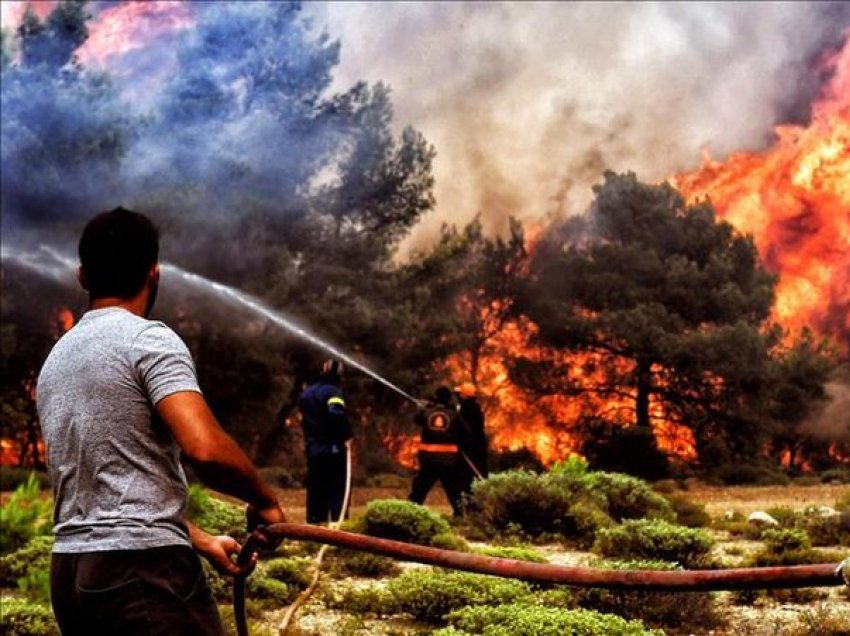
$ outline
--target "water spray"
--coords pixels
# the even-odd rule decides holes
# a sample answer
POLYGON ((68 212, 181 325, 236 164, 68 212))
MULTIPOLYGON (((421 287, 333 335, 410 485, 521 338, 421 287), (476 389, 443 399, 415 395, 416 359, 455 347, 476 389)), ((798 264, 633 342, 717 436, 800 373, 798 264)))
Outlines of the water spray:
MULTIPOLYGON (((272 309, 258 299, 224 284, 216 282, 168 263, 161 263, 160 268, 167 276, 173 276, 192 286, 213 292, 218 297, 252 311, 298 338, 311 344, 334 357, 357 369, 413 403, 420 405, 421 401, 360 362, 311 333, 291 319, 272 309)), ((36 250, 30 251, 2 248, 2 258, 13 260, 22 266, 54 279, 62 281, 68 281, 67 273, 76 271, 78 263, 49 246, 42 244, 36 250)))

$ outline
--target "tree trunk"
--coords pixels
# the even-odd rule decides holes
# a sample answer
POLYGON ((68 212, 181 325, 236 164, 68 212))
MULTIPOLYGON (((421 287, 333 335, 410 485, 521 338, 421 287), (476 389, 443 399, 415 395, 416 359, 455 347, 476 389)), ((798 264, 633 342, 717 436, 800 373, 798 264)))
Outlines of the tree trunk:
POLYGON ((639 358, 637 362, 637 384, 636 407, 636 422, 638 430, 647 431, 651 431, 650 418, 650 397, 652 381, 651 370, 652 364, 649 360, 639 358))

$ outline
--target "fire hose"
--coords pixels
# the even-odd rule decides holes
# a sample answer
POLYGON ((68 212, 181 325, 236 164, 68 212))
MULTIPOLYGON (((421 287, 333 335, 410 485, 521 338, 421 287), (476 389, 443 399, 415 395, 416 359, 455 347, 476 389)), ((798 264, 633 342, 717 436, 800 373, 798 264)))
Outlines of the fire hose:
MULTIPOLYGON (((315 542, 441 567, 522 580, 530 582, 620 590, 681 592, 753 589, 772 589, 850 585, 850 557, 839 564, 832 564, 705 570, 614 570, 535 563, 442 549, 352 533, 326 527, 288 523, 265 526, 260 532, 273 537, 315 542)), ((244 612, 244 579, 241 581, 241 596, 237 595, 239 585, 234 584, 234 608, 238 630, 241 619, 243 627, 238 636, 248 636, 244 612)), ((262 542, 262 535, 255 532, 246 543, 239 556, 241 563, 248 563, 251 555, 262 542)))

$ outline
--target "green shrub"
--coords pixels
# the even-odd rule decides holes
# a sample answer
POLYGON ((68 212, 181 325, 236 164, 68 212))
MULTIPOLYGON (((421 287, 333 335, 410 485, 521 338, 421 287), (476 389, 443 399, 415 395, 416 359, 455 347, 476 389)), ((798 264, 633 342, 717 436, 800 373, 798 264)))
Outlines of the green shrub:
POLYGON ((674 561, 687 568, 692 568, 706 565, 713 541, 706 531, 674 525, 662 520, 629 520, 618 526, 600 530, 592 550, 606 557, 659 559, 666 561, 674 561))
POLYGON ((436 570, 417 569, 408 571, 388 583, 386 589, 392 596, 399 611, 410 614, 417 619, 433 624, 443 622, 445 614, 465 606, 480 605, 499 605, 513 602, 529 597, 531 591, 529 585, 520 581, 472 573, 436 570))
POLYGON ((0 585, 9 586, 15 584, 18 579, 25 577, 31 572, 37 570, 50 570, 51 556, 54 538, 48 535, 33 538, 25 545, 10 553, 0 557, 0 585))
POLYGON ((27 484, 31 476, 34 476, 42 490, 50 489, 50 482, 47 473, 26 468, 11 466, 3 466, 0 472, 0 491, 8 491, 17 489, 21 485, 27 484))
POLYGON ((768 507, 765 512, 775 519, 781 527, 790 528, 801 527, 804 522, 804 518, 803 514, 792 508, 786 506, 768 507))
POLYGON ((290 603, 299 595, 299 588, 293 585, 289 585, 273 578, 265 576, 260 573, 255 572, 252 576, 248 577, 246 584, 246 596, 259 603, 260 605, 269 609, 277 609, 290 603))
POLYGON ((805 531, 787 528, 768 528, 763 531, 762 536, 764 543, 762 550, 752 556, 749 564, 757 567, 801 565, 819 563, 821 559, 820 555, 812 549, 810 539, 805 531))
POLYGON ((601 497, 594 498, 584 481, 562 471, 554 477, 522 471, 492 474, 488 479, 476 481, 473 485, 473 497, 477 507, 469 514, 470 523, 482 531, 484 536, 504 538, 513 535, 533 540, 545 540, 558 537, 583 545, 591 543, 598 527, 612 523, 604 510, 605 500, 601 497))
POLYGON ((230 535, 242 543, 248 536, 244 507, 224 501, 210 495, 208 491, 201 486, 191 484, 187 494, 187 505, 186 514, 187 518, 200 528, 213 535, 230 535))
POLYGON ((274 579, 301 589, 308 587, 311 581, 312 577, 309 571, 311 564, 310 560, 302 559, 277 558, 272 560, 262 563, 258 569, 264 576, 274 579))
POLYGON ((337 609, 356 614, 374 614, 384 616, 396 614, 401 611, 397 605, 395 597, 384 587, 371 586, 360 588, 344 586, 325 593, 325 604, 332 609, 337 609))
POLYGON ((468 542, 461 536, 452 532, 447 533, 442 533, 433 537, 430 545, 433 547, 449 550, 464 552, 468 552, 470 549, 468 542))
POLYGON ((32 602, 22 599, 4 595, 0 595, 0 632, 7 636, 59 636, 59 630, 56 624, 49 606, 32 602))
POLYGON ((432 545, 432 541, 439 535, 451 533, 450 525, 446 520, 427 508, 411 502, 400 500, 377 500, 369 503, 362 519, 364 533, 373 536, 425 545, 432 545))
MULTIPOLYGON (((596 588, 582 588, 575 591, 576 602, 584 608, 617 615, 627 619, 637 619, 652 627, 669 627, 673 628, 684 625, 697 625, 706 629, 719 625, 721 620, 716 608, 713 596, 705 592, 663 592, 631 590, 619 590, 615 591, 596 588)), ((653 560, 639 560, 623 561, 607 560, 594 564, 598 567, 619 570, 650 570, 663 571, 677 569, 676 563, 653 560)))
POLYGON ((529 547, 484 547, 475 549, 475 552, 486 556, 538 563, 548 563, 547 559, 537 551, 529 547))
POLYGON ((841 546, 850 547, 850 512, 842 512, 838 517, 811 517, 807 519, 805 528, 811 539, 812 545, 817 546, 841 546))
POLYGON ((19 485, 15 490, 6 503, 0 506, 0 554, 11 552, 23 546, 34 537, 49 534, 52 526, 51 518, 52 508, 52 501, 41 498, 41 490, 37 477, 31 473, 25 483, 19 485))
POLYGON ((613 524, 613 520, 636 518, 656 518, 672 520, 675 514, 669 502, 639 479, 623 474, 588 471, 586 462, 578 457, 554 465, 549 473, 540 475, 526 471, 515 471, 495 474, 486 480, 479 480, 473 486, 473 499, 476 505, 469 516, 473 530, 488 538, 503 538, 512 534, 534 540, 562 539, 583 548, 591 545, 598 530, 613 524))
POLYGON ((592 472, 587 475, 588 486, 592 492, 605 497, 607 513, 615 520, 651 518, 658 518, 668 520, 673 520, 675 515, 671 506, 667 499, 653 490, 646 482, 634 477, 624 474, 600 472, 592 472))
POLYGON ((50 573, 49 569, 34 569, 29 571, 26 575, 17 579, 17 586, 21 593, 30 600, 38 603, 49 604, 50 600, 50 573))
POLYGON ((329 556, 329 570, 338 577, 355 576, 373 578, 395 576, 401 571, 396 561, 389 557, 351 550, 335 549, 329 556))
POLYGON ((450 627, 435 631, 434 636, 465 636, 478 635, 497 636, 663 636, 662 632, 647 629, 640 621, 629 621, 619 617, 586 610, 567 610, 527 604, 511 604, 497 607, 466 607, 453 612, 448 617, 450 627))
POLYGON ((711 517, 707 512, 704 505, 692 501, 684 496, 673 496, 668 500, 675 514, 675 521, 680 525, 693 528, 706 527, 710 525, 711 521, 711 517))

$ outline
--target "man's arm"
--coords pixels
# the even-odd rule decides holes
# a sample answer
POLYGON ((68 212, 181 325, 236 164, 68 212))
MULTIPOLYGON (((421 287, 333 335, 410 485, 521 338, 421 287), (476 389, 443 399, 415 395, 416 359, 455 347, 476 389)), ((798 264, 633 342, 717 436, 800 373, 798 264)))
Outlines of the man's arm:
POLYGON ((261 521, 266 524, 285 522, 285 516, 272 490, 262 482, 252 462, 231 437, 223 430, 210 410, 202 395, 194 391, 180 391, 161 399, 156 405, 156 411, 169 429, 191 465, 203 483, 220 492, 239 498, 254 507, 261 521))

